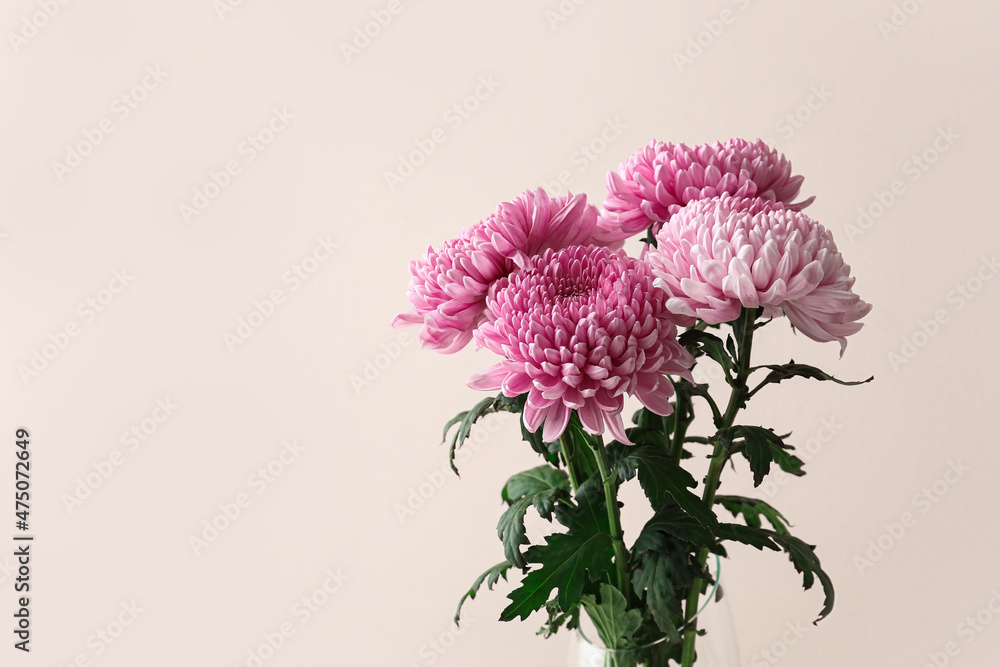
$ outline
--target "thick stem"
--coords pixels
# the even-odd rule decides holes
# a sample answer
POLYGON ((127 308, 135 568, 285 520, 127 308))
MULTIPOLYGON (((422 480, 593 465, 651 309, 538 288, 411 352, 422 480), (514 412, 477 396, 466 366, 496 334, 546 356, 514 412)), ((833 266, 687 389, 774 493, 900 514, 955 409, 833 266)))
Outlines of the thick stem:
MULTIPOLYGON (((756 310, 744 308, 741 318, 741 323, 737 344, 737 373, 734 379, 727 409, 721 420, 717 420, 716 425, 719 431, 732 427, 739 410, 744 406, 749 394, 747 380, 751 372, 750 362, 756 310)), ((695 659, 695 641, 697 637, 697 612, 704 579, 698 578, 694 580, 686 603, 685 612, 686 627, 683 639, 682 667, 692 667, 695 659)), ((705 483, 703 498, 705 505, 711 509, 714 505, 715 496, 718 488, 721 474, 729 454, 724 445, 717 441, 705 483)), ((704 569, 709 552, 707 548, 701 548, 697 555, 697 565, 700 571, 704 569)))
POLYGON ((617 486, 610 470, 610 464, 605 446, 598 435, 590 439, 590 443, 595 455, 603 486, 611 536, 613 543, 619 588, 626 600, 630 600, 630 579, 628 569, 628 553, 624 543, 619 506, 616 492, 617 486))

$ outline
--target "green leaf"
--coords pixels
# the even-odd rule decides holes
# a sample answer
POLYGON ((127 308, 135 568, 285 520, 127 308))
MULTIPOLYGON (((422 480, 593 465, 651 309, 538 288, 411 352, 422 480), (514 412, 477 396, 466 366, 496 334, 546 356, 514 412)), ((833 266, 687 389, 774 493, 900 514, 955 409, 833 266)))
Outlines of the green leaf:
POLYGON ((500 518, 497 527, 497 533, 503 544, 505 558, 520 568, 524 568, 526 564, 519 546, 530 543, 526 535, 524 520, 528 508, 532 506, 533 500, 530 496, 513 502, 500 518))
POLYGON ((508 561, 504 561, 492 567, 478 577, 467 592, 463 596, 460 601, 453 621, 458 625, 460 620, 461 613, 463 605, 467 600, 474 599, 485 581, 490 591, 502 576, 506 581, 507 571, 513 567, 512 563, 508 561))
POLYGON ((651 411, 647 408, 643 407, 634 413, 632 419, 633 424, 637 427, 655 429, 660 433, 669 432, 673 429, 673 422, 674 414, 663 416, 657 414, 651 411))
POLYGON ((615 587, 609 584, 602 584, 600 588, 600 602, 592 595, 584 595, 581 599, 581 603, 595 625, 598 635, 606 647, 612 650, 621 650, 633 647, 635 633, 642 624, 642 614, 638 609, 627 610, 627 601, 623 594, 615 587))
POLYGON ((696 329, 689 329, 678 337, 678 342, 693 352, 696 357, 703 353, 722 367, 726 375, 727 379, 731 380, 735 356, 732 352, 728 352, 722 340, 718 337, 705 331, 696 329))
POLYGON ((718 495, 715 501, 736 516, 742 515, 747 525, 754 528, 762 528, 761 518, 766 519, 777 533, 788 534, 789 521, 776 509, 762 500, 736 495, 718 495))
POLYGON ((631 448, 629 459, 633 460, 638 472, 639 482, 655 511, 661 509, 671 501, 705 527, 711 528, 716 525, 717 519, 711 508, 706 506, 698 496, 689 490, 698 486, 693 476, 672 459, 664 449, 650 445, 637 445, 631 448))
POLYGON ((714 552, 718 550, 713 533, 674 505, 670 505, 656 513, 644 526, 632 549, 635 566, 631 581, 636 594, 642 596, 645 590, 644 599, 658 627, 670 636, 672 641, 679 641, 680 637, 675 618, 679 621, 684 598, 698 572, 689 562, 690 555, 702 546, 710 546, 714 552))
POLYGON ((633 552, 649 551, 662 549, 664 545, 663 536, 672 536, 695 547, 712 546, 716 540, 712 532, 689 514, 680 509, 677 505, 671 504, 659 510, 647 521, 633 545, 633 552))
POLYGON ((801 377, 825 381, 831 381, 837 384, 847 386, 854 386, 870 382, 874 379, 874 375, 863 381, 842 381, 813 366, 802 364, 798 364, 791 360, 788 364, 759 366, 751 370, 769 369, 771 371, 754 391, 768 384, 775 384, 794 377, 801 377))
POLYGON ((789 534, 737 524, 721 523, 716 533, 719 539, 740 542, 761 549, 784 550, 798 572, 803 575, 803 589, 810 590, 818 577, 824 590, 824 605, 815 623, 829 615, 833 608, 835 596, 832 580, 822 568, 814 547, 789 534))
POLYGON ((510 505, 498 521, 497 532, 503 544, 505 557, 518 567, 523 568, 526 564, 520 550, 521 545, 528 544, 524 522, 527 509, 533 506, 542 518, 551 521, 556 501, 569 496, 570 485, 567 473, 544 465, 515 475, 508 480, 501 493, 503 500, 510 505))
POLYGON ((767 429, 757 426, 740 425, 719 431, 717 435, 729 450, 742 452, 749 462, 754 479, 754 487, 759 486, 770 471, 771 463, 776 461, 784 471, 800 476, 804 474, 802 461, 790 453, 791 447, 785 444, 782 438, 771 429, 767 429), (736 438, 743 438, 742 442, 735 443, 736 438))
POLYGON ((792 447, 783 443, 779 445, 772 446, 772 455, 774 462, 778 464, 783 471, 796 476, 803 476, 806 474, 803 468, 804 462, 796 456, 790 453, 792 447))
POLYGON ((826 617, 833 609, 835 597, 832 581, 822 568, 819 560, 815 553, 815 546, 809 545, 796 537, 786 534, 776 534, 773 538, 788 554, 797 571, 803 575, 803 588, 808 591, 814 584, 814 576, 820 580, 825 595, 824 606, 814 624, 826 617))
POLYGON ((551 600, 546 603, 547 620, 537 633, 547 639, 553 635, 564 625, 569 631, 579 627, 579 607, 575 606, 568 612, 561 611, 556 601, 551 600))
POLYGON ((594 475, 580 486, 576 494, 577 506, 560 518, 569 527, 568 532, 549 535, 544 545, 533 545, 525 551, 524 557, 533 569, 523 578, 520 586, 509 594, 510 603, 501 614, 500 620, 526 619, 532 612, 542 609, 558 588, 556 600, 560 610, 568 612, 577 605, 587 585, 600 581, 610 581, 614 571, 612 540, 599 483, 594 475))
POLYGON ((554 503, 559 497, 570 494, 570 482, 566 472, 547 465, 543 465, 515 475, 508 480, 501 493, 503 500, 509 504, 523 498, 531 498, 536 509, 543 518, 550 520, 554 503))
POLYGON ((632 584, 634 592, 643 598, 658 628, 669 636, 671 642, 680 642, 680 635, 675 618, 682 618, 682 604, 693 581, 694 577, 687 562, 687 552, 680 543, 676 543, 677 547, 663 550, 642 552, 636 556, 636 565, 632 575, 632 584))
POLYGON ((446 423, 443 433, 443 441, 447 441, 449 432, 455 425, 459 427, 451 440, 449 451, 449 460, 452 470, 458 475, 458 470, 455 464, 455 456, 458 449, 462 446, 469 436, 473 423, 485 415, 497 411, 494 405, 501 397, 485 398, 470 410, 460 413, 446 423))

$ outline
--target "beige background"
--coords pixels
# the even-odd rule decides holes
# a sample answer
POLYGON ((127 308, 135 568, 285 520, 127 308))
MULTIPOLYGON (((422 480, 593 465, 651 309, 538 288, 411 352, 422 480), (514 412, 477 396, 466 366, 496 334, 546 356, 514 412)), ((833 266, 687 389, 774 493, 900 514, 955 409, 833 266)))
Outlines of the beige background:
MULTIPOLYGON (((502 558, 495 527, 505 477, 537 463, 509 419, 479 432, 459 480, 439 474, 447 454, 438 444, 443 422, 480 399, 464 379, 493 361, 470 349, 450 358, 423 351, 387 324, 406 304, 407 262, 526 188, 559 180, 601 202, 604 173, 652 138, 696 143, 737 136, 768 139, 788 154, 816 202, 809 213, 833 229, 873 311, 841 361, 835 345, 816 345, 774 325, 755 349, 761 360, 810 362, 847 378, 877 376, 873 384, 851 389, 816 383, 784 384, 760 396, 748 418, 787 431, 811 451, 807 477, 764 489, 818 552, 837 585, 837 609, 813 629, 820 594, 806 593, 784 556, 734 548, 725 572, 743 663, 802 665, 924 665, 954 642, 948 665, 992 665, 1000 649, 1000 619, 971 629, 966 617, 994 620, 988 605, 1000 585, 997 557, 996 346, 999 236, 992 199, 997 175, 997 3, 925 1, 813 3, 764 0, 693 2, 319 2, 315 0, 189 0, 166 2, 15 0, 0 8, 0 285, 2 497, 13 494, 14 430, 25 426, 33 433, 33 652, 25 657, 5 633, 3 665, 247 665, 267 634, 292 630, 265 665, 563 665, 568 637, 535 638, 538 623, 496 624, 509 584, 469 605, 467 630, 455 635, 450 621, 458 596, 480 571, 502 558), (430 136, 442 141, 412 174, 390 188, 385 175, 430 136), (392 20, 354 54, 343 51, 374 13, 392 20), (226 341, 248 316, 258 325, 244 342, 226 341), (411 515, 398 512, 422 486, 427 498, 411 515), (868 567, 861 562, 880 541, 889 549, 868 567), (799 638, 786 633, 788 622, 811 628, 799 638), (208 543, 205 521, 226 527, 208 543), (876 213, 859 224, 859 207, 876 213)), ((0 559, 0 610, 13 613, 13 558, 0 559)), ((742 467, 726 488, 751 491, 742 467)), ((16 533, 7 500, 2 538, 16 533)))

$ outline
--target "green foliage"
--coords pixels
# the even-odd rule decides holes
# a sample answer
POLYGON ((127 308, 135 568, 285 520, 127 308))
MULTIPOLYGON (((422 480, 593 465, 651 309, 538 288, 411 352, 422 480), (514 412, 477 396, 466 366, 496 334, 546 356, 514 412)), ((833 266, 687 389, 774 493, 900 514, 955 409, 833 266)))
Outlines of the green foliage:
POLYGON ((731 512, 736 517, 743 516, 747 525, 753 528, 762 528, 761 518, 765 518, 776 532, 784 534, 788 533, 789 522, 778 510, 762 500, 742 496, 730 495, 721 495, 716 497, 715 502, 731 512))
POLYGON ((870 382, 875 378, 873 376, 861 381, 842 381, 815 367, 803 364, 797 364, 792 359, 789 363, 780 365, 767 365, 755 367, 753 371, 764 369, 771 370, 758 387, 754 389, 754 393, 767 384, 775 384, 794 377, 800 377, 825 381, 831 381, 842 386, 854 386, 870 382))
POLYGON ((702 546, 716 549, 715 538, 712 532, 675 505, 669 505, 656 513, 644 526, 633 547, 633 565, 632 583, 635 593, 643 599, 659 630, 667 634, 672 641, 679 641, 680 636, 678 626, 682 618, 682 604, 694 580, 701 574, 692 562, 693 554, 702 546))
POLYGON ((548 466, 540 466, 511 477, 502 490, 502 499, 510 505, 500 518, 497 530, 504 547, 504 556, 517 567, 522 568, 526 565, 520 550, 521 546, 529 543, 525 531, 525 515, 529 507, 533 506, 542 518, 551 521, 556 501, 569 496, 570 484, 566 473, 548 466))
POLYGON ((501 620, 524 619, 547 604, 558 588, 556 600, 560 612, 569 613, 579 602, 581 596, 597 582, 610 582, 614 571, 612 538, 599 480, 593 476, 578 489, 575 507, 568 511, 560 513, 561 519, 569 528, 568 532, 549 535, 543 545, 533 545, 526 550, 524 556, 531 569, 522 580, 521 586, 509 594, 510 603, 501 613, 501 620))
MULTIPOLYGON (((620 465, 634 467, 637 471, 639 481, 654 510, 662 509, 669 503, 674 503, 704 526, 711 528, 718 522, 711 508, 706 506, 700 497, 689 490, 697 486, 694 477, 677 463, 664 448, 648 444, 637 444, 619 453, 618 460, 620 465)), ((618 443, 616 447, 627 447, 618 443)))
POLYGON ((642 624, 642 613, 637 609, 627 610, 627 602, 623 594, 611 584, 600 584, 600 601, 593 595, 582 595, 581 603, 591 619, 604 646, 612 650, 621 650, 635 647, 634 637, 642 624))
MULTIPOLYGON (((689 329, 678 337, 678 341, 697 357, 703 355, 708 356, 722 367, 728 382, 732 384, 732 376, 735 366, 735 348, 727 349, 727 345, 717 336, 706 331, 695 329, 689 329)), ((733 341, 730 336, 729 342, 733 341)))
POLYGON ((759 549, 784 550, 798 572, 803 575, 803 589, 810 590, 818 577, 824 591, 824 605, 818 617, 814 623, 826 617, 833 609, 835 596, 832 581, 822 568, 814 547, 787 533, 783 533, 762 528, 737 524, 721 523, 716 533, 720 540, 736 541, 759 549))
POLYGON ((570 484, 567 474, 563 471, 547 465, 543 465, 514 475, 508 480, 501 492, 502 499, 509 504, 516 500, 523 498, 537 498, 536 508, 541 515, 547 518, 551 512, 553 497, 556 492, 561 490, 567 494, 570 492, 570 484))
POLYGON ((446 423, 443 432, 443 441, 448 442, 448 432, 457 424, 458 428, 451 440, 449 451, 449 461, 452 469, 457 476, 459 474, 455 461, 456 452, 466 441, 471 431, 472 425, 481 418, 486 415, 497 411, 495 404, 501 397, 484 399, 478 403, 470 410, 459 413, 446 423))
POLYGON ((470 599, 474 599, 485 581, 489 590, 492 590, 494 586, 502 576, 506 580, 508 570, 512 568, 513 564, 508 561, 504 561, 495 565, 479 576, 472 585, 470 589, 464 594, 459 603, 454 618, 456 625, 460 622, 462 608, 465 602, 470 599))
POLYGON ((794 455, 789 453, 792 447, 784 443, 784 439, 772 430, 756 426, 740 425, 718 431, 716 437, 730 453, 741 453, 747 458, 753 475, 755 488, 761 484, 765 476, 769 473, 772 462, 776 462, 785 471, 794 475, 800 476, 805 474, 801 467, 805 464, 794 455))

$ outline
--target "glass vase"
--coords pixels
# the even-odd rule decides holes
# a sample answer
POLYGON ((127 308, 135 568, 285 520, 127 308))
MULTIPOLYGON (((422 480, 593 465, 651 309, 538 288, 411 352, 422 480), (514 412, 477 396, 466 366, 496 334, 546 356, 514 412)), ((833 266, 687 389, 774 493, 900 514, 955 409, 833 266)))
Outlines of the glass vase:
MULTIPOLYGON (((701 597, 701 606, 697 615, 699 630, 706 630, 706 635, 697 637, 695 666, 700 667, 741 667, 739 650, 732 618, 726 597, 719 595, 722 581, 721 559, 715 556, 714 571, 715 584, 701 597)), ((581 627, 576 633, 571 646, 568 667, 677 667, 679 661, 668 659, 670 655, 680 655, 677 646, 664 637, 643 646, 627 650, 614 651, 601 646, 595 631, 584 613, 581 617, 581 627)))

